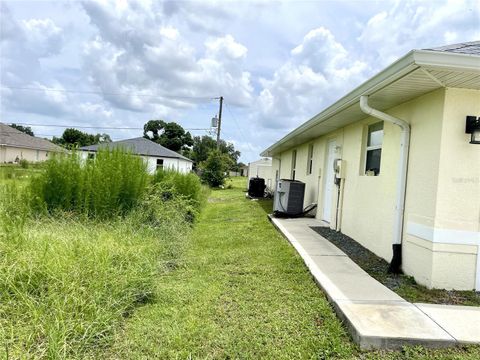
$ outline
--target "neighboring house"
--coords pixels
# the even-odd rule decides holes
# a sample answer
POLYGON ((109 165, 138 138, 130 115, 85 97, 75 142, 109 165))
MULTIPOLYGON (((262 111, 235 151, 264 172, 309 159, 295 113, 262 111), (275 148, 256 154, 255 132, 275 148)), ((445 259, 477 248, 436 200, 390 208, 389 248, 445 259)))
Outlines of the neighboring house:
POLYGON ((189 173, 192 169, 193 162, 189 159, 148 139, 141 137, 136 138, 82 147, 80 149, 82 158, 93 157, 95 152, 100 148, 122 148, 142 157, 146 163, 148 172, 152 174, 159 168, 174 170, 183 173, 189 173))
MULTIPOLYGON (((273 169, 272 164, 272 158, 263 158, 256 161, 249 163, 248 170, 248 176, 249 180, 257 177, 265 179, 265 184, 268 190, 274 190, 276 180, 278 180, 278 168, 273 169)), ((275 159, 273 162, 277 162, 275 159)))
POLYGON ((48 160, 50 153, 62 152, 66 150, 54 144, 47 140, 29 135, 0 122, 0 163, 13 163, 18 162, 21 160, 26 160, 30 162, 38 162, 48 160))
POLYGON ((393 260, 392 266, 400 264, 403 271, 428 287, 480 291, 480 55, 480 41, 422 50, 413 50, 266 149, 261 155, 277 158, 280 178, 294 178, 306 183, 305 203, 318 202, 317 218, 323 220, 388 261, 393 260), (334 164, 337 168, 340 185, 335 184, 334 164))
POLYGON ((243 165, 240 169, 240 176, 248 177, 248 173, 249 167, 248 165, 243 165))

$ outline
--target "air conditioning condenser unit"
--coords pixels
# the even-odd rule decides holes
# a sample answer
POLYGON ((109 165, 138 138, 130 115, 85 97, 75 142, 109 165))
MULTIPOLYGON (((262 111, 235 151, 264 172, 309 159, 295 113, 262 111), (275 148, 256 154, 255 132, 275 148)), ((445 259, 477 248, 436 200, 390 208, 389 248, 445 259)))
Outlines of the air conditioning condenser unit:
POLYGON ((274 213, 281 213, 286 215, 295 216, 302 214, 303 210, 303 206, 305 189, 305 183, 295 180, 281 179, 278 180, 276 190, 274 196, 274 213))

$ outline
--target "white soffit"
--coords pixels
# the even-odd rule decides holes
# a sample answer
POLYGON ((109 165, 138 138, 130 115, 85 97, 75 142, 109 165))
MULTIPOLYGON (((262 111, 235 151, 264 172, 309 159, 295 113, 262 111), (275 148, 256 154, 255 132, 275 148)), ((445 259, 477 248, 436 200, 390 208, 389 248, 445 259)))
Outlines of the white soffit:
POLYGON ((473 55, 455 54, 424 50, 418 51, 412 51, 361 85, 329 107, 288 134, 283 138, 262 152, 260 156, 273 156, 301 144, 360 120, 367 116, 360 110, 359 103, 360 95, 369 95, 370 105, 383 111, 442 87, 451 87, 473 89, 480 89, 480 57, 473 55))

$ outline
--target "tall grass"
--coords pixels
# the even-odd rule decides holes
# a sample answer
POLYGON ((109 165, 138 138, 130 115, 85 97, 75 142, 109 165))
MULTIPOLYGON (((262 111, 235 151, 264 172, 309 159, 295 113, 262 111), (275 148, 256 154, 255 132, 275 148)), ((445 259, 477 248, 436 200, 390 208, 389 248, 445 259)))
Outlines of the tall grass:
POLYGON ((50 213, 57 211, 72 211, 96 218, 110 218, 116 215, 124 215, 136 205, 145 192, 148 178, 145 164, 141 158, 120 149, 105 149, 97 152, 94 160, 82 160, 76 153, 66 156, 56 156, 46 162, 44 173, 31 181, 31 193, 34 210, 46 210, 50 213))
POLYGON ((202 185, 200 179, 196 174, 192 173, 183 174, 172 170, 157 170, 153 178, 153 184, 157 184, 161 183, 165 186, 173 188, 175 192, 193 201, 194 206, 198 208, 203 204, 206 198, 206 189, 202 185))
MULTIPOLYGON (((0 358, 84 358, 90 356, 100 348, 108 345, 113 335, 120 327, 124 318, 130 315, 135 308, 155 298, 155 281, 158 275, 174 269, 190 227, 185 215, 188 205, 182 197, 161 198, 155 189, 138 201, 138 205, 123 217, 100 221, 83 217, 79 220, 75 213, 63 212, 56 207, 55 217, 43 216, 28 217, 28 206, 18 207, 14 204, 29 204, 25 200, 25 187, 9 186, 3 188, 0 207, 0 358)), ((52 172, 45 179, 55 179, 60 189, 68 189, 73 195, 77 190, 69 180, 70 176, 78 175, 79 169, 71 158, 67 163, 54 163, 47 171, 52 172), (72 173, 58 174, 53 171, 66 170, 67 166, 72 173)), ((60 196, 58 203, 65 206, 60 196)), ((120 195, 121 190, 114 191, 120 195)), ((69 199, 77 199, 72 195, 69 199)))

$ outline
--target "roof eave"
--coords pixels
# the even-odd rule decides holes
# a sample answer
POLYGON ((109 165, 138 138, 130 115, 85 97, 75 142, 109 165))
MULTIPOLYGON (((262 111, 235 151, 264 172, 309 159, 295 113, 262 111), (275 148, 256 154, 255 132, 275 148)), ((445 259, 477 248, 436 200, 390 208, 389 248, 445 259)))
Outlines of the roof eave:
POLYGON ((417 50, 413 52, 414 61, 418 66, 427 67, 435 67, 460 71, 466 71, 480 73, 480 59, 479 55, 447 52, 442 52, 431 50, 417 50))
POLYGON ((362 84, 321 112, 292 131, 259 154, 262 156, 273 157, 282 151, 277 150, 284 143, 299 135, 344 109, 359 101, 360 95, 370 95, 401 78, 411 72, 421 67, 438 68, 455 70, 460 71, 462 70, 476 72, 480 73, 480 58, 476 55, 453 53, 442 52, 430 50, 413 50, 362 84))
POLYGON ((327 108, 304 123, 262 152, 260 156, 272 157, 277 154, 275 148, 294 137, 306 131, 310 128, 320 123, 326 118, 334 114, 351 105, 357 101, 361 95, 367 95, 383 87, 416 68, 413 56, 414 50, 410 52, 359 86, 327 108))

